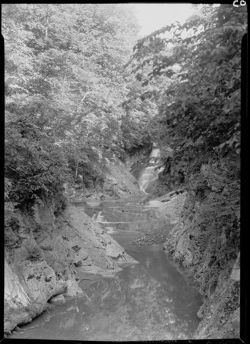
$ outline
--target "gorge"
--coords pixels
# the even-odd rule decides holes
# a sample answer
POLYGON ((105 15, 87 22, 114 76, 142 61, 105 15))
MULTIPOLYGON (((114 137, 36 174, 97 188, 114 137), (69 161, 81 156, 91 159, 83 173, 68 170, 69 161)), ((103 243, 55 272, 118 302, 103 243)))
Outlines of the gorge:
MULTIPOLYGON (((73 201, 64 212, 64 224, 60 221, 60 236, 69 243, 68 252, 76 254, 73 260, 68 260, 72 273, 63 276, 68 278, 65 289, 61 280, 54 281, 54 289, 47 297, 49 304, 44 301, 43 313, 29 324, 17 328, 10 338, 89 340, 153 340, 194 338, 200 319, 197 315, 204 306, 202 298, 192 278, 165 253, 164 246, 175 226, 180 223, 186 197, 186 191, 179 194, 172 192, 158 198, 145 202, 145 189, 158 178, 154 170, 161 164, 160 149, 153 147, 148 159, 150 164, 142 168, 138 183, 139 189, 134 189, 132 194, 115 200, 110 197, 106 200, 89 199, 73 201), (85 240, 80 241, 65 228, 66 224, 84 235, 85 240), (87 246, 86 247, 86 230, 81 227, 90 223, 87 246), (65 295, 60 298, 52 295, 65 295), (101 263, 100 258, 108 263, 101 263)), ((55 265, 67 259, 60 246, 47 248, 43 239, 39 247, 43 249, 44 266, 39 275, 35 264, 22 268, 25 284, 18 282, 18 278, 11 270, 6 277, 5 292, 10 293, 6 299, 16 310, 19 302, 12 300, 15 296, 8 285, 17 279, 16 296, 23 304, 23 308, 28 307, 20 297, 23 293, 34 298, 35 281, 39 278, 40 297, 43 283, 50 285, 47 281, 46 263, 53 267, 58 275, 55 265), (54 267, 45 252, 49 250, 60 250, 61 259, 56 258, 54 267), (33 295, 29 294, 33 288, 33 295)), ((15 311, 9 323, 9 328, 31 320, 32 314, 26 319, 15 311)), ((179 243, 178 250, 184 251, 186 247, 179 243)), ((232 283, 239 281, 239 277, 233 277, 232 283)), ((26 259, 19 253, 19 270, 20 268, 20 259, 26 259)), ((235 315, 232 322, 238 319, 235 315)))
MULTIPOLYGON (((164 221, 155 214, 154 207, 143 206, 139 203, 144 197, 143 191, 131 196, 117 200, 112 199, 94 203, 90 201, 73 203, 78 212, 84 212, 93 219, 102 229, 103 233, 109 233, 125 249, 127 256, 114 245, 105 253, 110 257, 117 259, 118 255, 130 265, 113 276, 103 276, 90 265, 88 270, 82 266, 75 268, 79 276, 78 286, 83 290, 83 294, 72 299, 66 295, 61 305, 50 307, 39 317, 29 325, 24 326, 10 337, 13 338, 62 339, 77 340, 147 340, 178 339, 191 338, 199 320, 197 313, 202 302, 200 295, 174 264, 167 257, 163 250, 163 241, 152 245, 138 246, 135 241, 149 229, 152 235, 164 221), (92 280, 85 276, 87 271, 95 276, 92 280)), ((151 168, 158 168, 160 150, 153 147, 149 162, 151 168)), ((148 166, 142 170, 141 176, 144 188, 157 177, 153 174, 148 175, 148 166)), ((165 222, 165 235, 169 232, 172 224, 165 222)), ((83 251, 79 247, 79 252, 83 251)))
POLYGON ((242 277, 240 265, 244 253, 241 249, 241 115, 245 108, 241 103, 244 98, 241 77, 248 73, 244 60, 247 26, 246 5, 236 8, 227 4, 193 4, 193 14, 183 23, 174 21, 144 37, 140 37, 137 18, 131 4, 4 4, 2 25, 5 53, 5 119, 4 262, 4 342, 27 339, 132 341, 218 339, 237 342, 244 340, 244 305, 239 303, 245 298, 240 290, 242 277))

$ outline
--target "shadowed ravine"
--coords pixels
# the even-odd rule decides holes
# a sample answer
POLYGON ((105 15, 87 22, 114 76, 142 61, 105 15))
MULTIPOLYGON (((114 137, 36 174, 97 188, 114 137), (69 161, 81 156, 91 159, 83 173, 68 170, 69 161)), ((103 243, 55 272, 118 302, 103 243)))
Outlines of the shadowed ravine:
MULTIPOLYGON (((124 269, 113 278, 97 277, 93 280, 81 280, 80 285, 86 294, 82 298, 67 300, 65 304, 55 306, 44 313, 30 324, 22 327, 20 331, 10 337, 15 338, 59 339, 78 340, 147 340, 186 339, 191 338, 198 325, 199 320, 196 314, 201 304, 201 299, 198 293, 186 280, 173 263, 169 261, 160 244, 140 247, 134 243, 135 239, 141 236, 141 231, 146 228, 155 228, 159 220, 155 215, 153 209, 143 206, 140 202, 146 194, 125 199, 105 201, 96 206, 85 203, 78 203, 79 208, 83 207, 86 213, 94 218, 124 247, 128 254, 135 258, 138 263, 124 269)), ((154 148, 150 157, 150 166, 145 169, 139 180, 141 190, 145 192, 149 183, 157 177, 159 169, 156 173, 155 168, 159 166, 160 151, 154 148)))

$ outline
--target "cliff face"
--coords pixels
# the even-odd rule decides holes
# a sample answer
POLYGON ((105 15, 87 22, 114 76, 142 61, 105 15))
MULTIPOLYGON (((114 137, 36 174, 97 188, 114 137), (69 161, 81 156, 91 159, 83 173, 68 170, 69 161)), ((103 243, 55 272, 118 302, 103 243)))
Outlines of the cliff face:
POLYGON ((239 182, 235 177, 235 162, 228 160, 221 161, 215 163, 203 164, 199 172, 191 176, 187 188, 187 195, 180 220, 173 228, 165 244, 166 251, 177 261, 189 271, 194 278, 200 291, 204 298, 204 303, 197 315, 202 319, 196 333, 196 338, 232 338, 239 337, 239 306, 240 282, 239 267, 240 231, 239 227, 240 217, 240 187, 239 182))
POLYGON ((125 264, 136 263, 133 259, 125 253, 122 247, 107 234, 103 230, 96 222, 85 214, 83 210, 70 205, 65 210, 61 208, 62 199, 59 197, 55 202, 34 205, 33 213, 18 212, 12 209, 6 209, 5 254, 5 293, 4 316, 4 329, 6 333, 12 330, 19 324, 30 322, 36 316, 47 308, 49 300, 56 295, 61 294, 68 296, 82 295, 83 293, 77 282, 83 278, 87 273, 111 276, 125 264))
POLYGON ((139 192, 139 187, 136 179, 129 171, 129 164, 126 164, 117 159, 111 161, 107 159, 105 166, 105 176, 104 181, 102 185, 97 185, 93 188, 84 189, 81 184, 76 187, 76 185, 72 186, 67 185, 66 190, 67 197, 72 200, 76 201, 80 201, 84 199, 108 199, 110 198, 117 199, 121 197, 125 197, 139 192))
POLYGON ((129 171, 127 165, 118 160, 115 162, 110 162, 107 164, 108 168, 108 173, 106 176, 103 188, 103 196, 107 195, 113 198, 125 197, 132 194, 138 194, 139 190, 138 184, 136 179, 129 171))

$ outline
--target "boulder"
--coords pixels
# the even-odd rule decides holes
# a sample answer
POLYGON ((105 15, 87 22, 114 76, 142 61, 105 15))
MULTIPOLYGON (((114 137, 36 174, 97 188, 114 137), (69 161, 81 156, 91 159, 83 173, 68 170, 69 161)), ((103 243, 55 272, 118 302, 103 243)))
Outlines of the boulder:
POLYGON ((50 303, 55 304, 64 304, 66 302, 64 297, 61 293, 61 295, 56 295, 56 296, 51 298, 49 301, 50 303))

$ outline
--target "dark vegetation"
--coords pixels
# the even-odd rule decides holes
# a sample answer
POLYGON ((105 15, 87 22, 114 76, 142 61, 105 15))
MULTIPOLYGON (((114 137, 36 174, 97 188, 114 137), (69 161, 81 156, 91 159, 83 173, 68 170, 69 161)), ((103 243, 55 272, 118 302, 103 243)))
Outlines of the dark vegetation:
MULTIPOLYGON (((80 187, 91 188, 104 183, 106 160, 124 159, 136 155, 138 151, 147 152, 152 146, 152 142, 157 142, 161 148, 164 169, 161 173, 157 194, 181 188, 189 192, 182 216, 185 230, 185 241, 193 256, 191 264, 180 251, 177 258, 183 263, 191 266, 201 292, 208 300, 224 277, 228 276, 239 251, 240 201, 240 139, 241 81, 241 42, 247 28, 246 7, 233 8, 232 4, 219 6, 205 5, 183 24, 178 23, 167 26, 136 42, 137 24, 132 12, 126 4, 5 4, 2 8, 2 30, 5 42, 5 199, 9 212, 15 207, 28 210, 38 201, 59 199, 55 214, 59 213, 65 206, 61 193, 64 183, 78 183, 80 187)), ((18 221, 13 217, 6 223, 8 244, 18 244, 18 221)), ((225 304, 224 311, 228 306, 234 312, 238 306, 239 285, 232 284, 236 300, 225 304)), ((173 241, 169 240, 169 251, 176 252, 173 241)), ((138 174, 139 168, 135 162, 134 173, 138 174)), ((216 293, 219 305, 220 296, 216 293)))
MULTIPOLYGON (((5 139, 5 200, 18 208, 29 208, 38 200, 51 199, 61 192, 65 182, 77 183, 86 188, 102 185, 105 177, 105 159, 125 158, 158 142, 162 148, 164 169, 160 176, 162 192, 184 186, 193 190, 197 198, 202 201, 216 188, 211 181, 213 175, 219 176, 219 202, 228 207, 228 199, 222 196, 224 191, 232 186, 238 200, 240 169, 240 101, 241 73, 241 42, 246 29, 246 11, 244 7, 236 9, 230 5, 221 5, 217 7, 206 5, 182 25, 177 23, 167 26, 136 42, 137 25, 129 6, 112 4, 5 4, 3 8, 2 29, 5 41, 6 124, 5 139), (168 145, 173 149, 174 154, 169 154, 168 145), (134 44, 133 53, 129 59, 134 44)), ((233 212, 238 214, 238 208, 234 206, 233 212)))
POLYGON ((5 44, 5 108, 6 112, 5 151, 5 198, 8 203, 20 208, 29 208, 38 200, 51 199, 62 190, 63 183, 80 183, 87 188, 102 183, 105 173, 105 159, 125 158, 126 154, 150 139, 145 129, 147 116, 137 101, 137 110, 132 106, 125 109, 122 104, 127 95, 135 90, 133 78, 124 73, 124 66, 127 61, 136 37, 137 25, 133 14, 127 5, 99 4, 5 4, 2 8, 3 19, 2 28, 5 44), (142 122, 138 122, 139 114, 142 114, 142 122))
POLYGON ((230 280, 230 274, 240 250, 240 142, 241 108, 241 50, 242 38, 247 28, 246 8, 241 8, 237 11, 230 5, 221 5, 217 7, 205 4, 201 10, 182 25, 176 24, 165 27, 137 42, 129 67, 142 86, 142 92, 157 104, 158 111, 152 126, 159 136, 160 143, 163 147, 170 146, 175 151, 171 157, 168 153, 163 156, 164 168, 160 176, 160 182, 155 194, 162 194, 180 187, 186 189, 188 194, 182 215, 181 223, 175 228, 166 243, 167 251, 182 264, 189 268, 205 301, 200 314, 203 319, 198 330, 198 336, 224 337, 236 337, 240 334, 230 326, 230 320, 239 323, 238 315, 239 305, 239 280, 230 280))
POLYGON ((124 160, 127 154, 131 155, 156 141, 160 142, 162 147, 169 145, 174 149, 174 157, 162 156, 166 167, 161 176, 161 182, 171 188, 188 181, 191 174, 198 173, 202 164, 222 162, 228 166, 235 179, 239 179, 240 127, 240 105, 241 41, 246 28, 246 11, 242 7, 236 11, 229 5, 214 7, 207 5, 182 25, 175 24, 165 27, 138 41, 134 47, 134 52, 128 62, 130 50, 135 42, 137 28, 135 18, 127 6, 107 4, 63 5, 43 5, 3 5, 3 20, 2 27, 5 40, 6 86, 6 136, 5 144, 6 156, 5 171, 6 199, 21 206, 42 198, 53 198, 64 182, 80 182, 87 188, 104 182, 105 158, 111 159, 117 157, 124 160))
POLYGON ((246 31, 246 10, 242 8, 235 12, 231 5, 222 5, 216 8, 206 4, 200 12, 193 16, 182 25, 176 24, 165 27, 138 41, 134 49, 134 54, 130 62, 130 67, 142 85, 142 93, 155 100, 159 112, 153 122, 163 145, 169 144, 175 151, 173 162, 174 168, 183 172, 186 177, 199 170, 202 164, 212 160, 229 159, 235 167, 235 178, 239 178, 239 173, 237 173, 240 150, 240 120, 241 58, 241 44, 243 35, 246 31))

